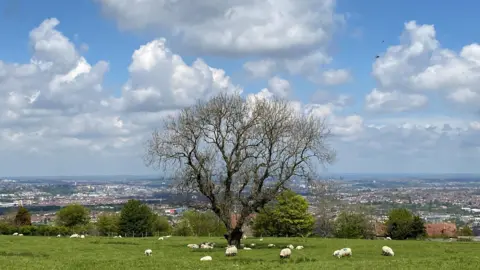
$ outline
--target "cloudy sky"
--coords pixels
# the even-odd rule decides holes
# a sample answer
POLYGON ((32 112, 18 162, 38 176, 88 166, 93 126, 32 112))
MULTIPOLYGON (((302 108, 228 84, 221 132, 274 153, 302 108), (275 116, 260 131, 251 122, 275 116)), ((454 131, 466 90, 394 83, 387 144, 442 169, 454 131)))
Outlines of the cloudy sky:
POLYGON ((478 1, 292 0, 120 0, 44 1, 6 0, 0 2, 0 176, 112 174, 151 174, 152 170, 144 166, 141 159, 143 142, 152 129, 160 126, 163 117, 197 100, 222 91, 243 91, 244 95, 281 96, 301 105, 303 111, 327 117, 335 135, 333 143, 338 152, 338 160, 328 170, 336 173, 373 172, 480 173, 480 59, 478 1))

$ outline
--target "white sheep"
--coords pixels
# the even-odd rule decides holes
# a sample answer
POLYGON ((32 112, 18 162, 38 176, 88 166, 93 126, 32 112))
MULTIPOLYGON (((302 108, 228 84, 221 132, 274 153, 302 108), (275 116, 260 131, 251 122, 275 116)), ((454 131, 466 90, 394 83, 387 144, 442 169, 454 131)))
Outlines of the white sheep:
POLYGON ((386 237, 385 240, 392 240, 391 237, 386 237))
POLYGON ((168 235, 164 237, 169 238, 172 237, 170 236, 172 235, 168 235))
POLYGON ((201 258, 200 261, 212 261, 212 257, 210 256, 205 256, 201 258))
POLYGON ((151 256, 152 254, 152 250, 150 249, 146 249, 144 253, 146 256, 151 256))
POLYGON ((387 256, 394 256, 394 252, 393 251, 390 247, 386 246, 383 246, 382 249, 382 255, 387 256))
POLYGON ((242 249, 247 250, 252 250, 252 249, 248 247, 245 247, 242 249))
POLYGON ((289 248, 285 248, 281 250, 280 253, 280 257, 281 259, 288 258, 291 256, 291 249, 289 248))
POLYGON ((121 234, 120 236, 119 234, 118 238, 122 238, 121 234))
POLYGON ((57 238, 60 238, 62 236, 59 234, 58 233, 57 238))
POLYGON ((118 236, 114 236, 113 238, 118 238, 118 236))
POLYGON ((164 237, 159 237, 158 240, 164 240, 164 237))
POLYGON ((302 246, 297 246, 296 249, 299 250, 304 249, 304 247, 302 246))
POLYGON ((18 236, 18 232, 16 232, 11 235, 15 236, 18 236))
POLYGON ((263 238, 260 238, 259 241, 263 241, 263 238))
POLYGON ((225 254, 227 256, 236 256, 238 252, 237 247, 234 245, 230 246, 229 245, 226 249, 225 254))
POLYGON ((243 239, 247 239, 247 236, 245 235, 242 236, 243 239))
POLYGON ((268 247, 275 247, 275 244, 269 244, 268 247))
POLYGON ((295 247, 291 244, 286 247, 292 250, 295 249, 293 248, 295 247))
POLYGON ((83 235, 80 235, 80 238, 83 239, 85 238, 85 235, 81 234, 83 235))
POLYGON ((25 236, 23 234, 19 234, 18 236, 25 236))
POLYGON ((187 246, 188 248, 197 249, 199 248, 199 245, 195 244, 188 244, 187 246))
POLYGON ((253 243, 249 246, 254 247, 255 247, 255 244, 253 243))
POLYGON ((334 252, 334 256, 337 256, 339 258, 348 256, 352 256, 352 250, 349 248, 345 248, 338 250, 334 252))
POLYGON ((202 249, 213 249, 213 246, 212 246, 208 244, 201 244, 200 247, 202 249))
POLYGON ((73 234, 69 237, 72 238, 78 238, 79 236, 79 235, 75 233, 76 234, 73 234))

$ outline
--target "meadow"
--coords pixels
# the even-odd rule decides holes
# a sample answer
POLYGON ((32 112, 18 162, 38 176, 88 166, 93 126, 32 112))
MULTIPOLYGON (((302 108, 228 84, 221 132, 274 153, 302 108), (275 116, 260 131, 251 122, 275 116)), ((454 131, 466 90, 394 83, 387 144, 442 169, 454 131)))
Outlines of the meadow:
POLYGON ((252 250, 239 250, 237 257, 226 257, 224 254, 226 243, 223 238, 215 237, 208 238, 172 237, 162 241, 155 238, 124 238, 118 239, 102 237, 89 237, 82 239, 26 236, 22 237, 8 236, 0 236, 0 270, 28 269, 69 270, 86 269, 90 270, 151 269, 214 269, 218 270, 247 269, 257 270, 264 269, 303 269, 307 270, 326 269, 438 269, 480 269, 480 243, 468 242, 399 241, 332 239, 308 238, 266 238, 262 241, 250 237, 242 242, 245 244, 256 243, 252 250), (293 250, 291 259, 281 261, 279 257, 280 248, 289 244, 305 246, 304 250, 293 250), (214 250, 192 250, 185 246, 190 243, 199 243, 208 241, 218 243, 214 250), (332 256, 333 251, 345 247, 351 247, 353 255, 351 258, 337 258, 332 256), (388 245, 395 251, 395 257, 380 256, 382 245, 388 245), (207 255, 213 256, 213 261, 200 261, 200 258, 207 255), (153 255, 149 257, 144 255, 144 251, 149 248, 153 250, 153 255), (271 243, 275 244, 274 249, 266 246, 271 243))

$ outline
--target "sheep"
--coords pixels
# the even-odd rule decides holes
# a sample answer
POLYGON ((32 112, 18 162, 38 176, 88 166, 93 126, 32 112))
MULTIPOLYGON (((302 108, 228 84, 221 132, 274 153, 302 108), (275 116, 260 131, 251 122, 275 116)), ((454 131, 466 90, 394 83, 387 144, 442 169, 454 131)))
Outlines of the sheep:
POLYGON ((249 246, 254 247, 255 247, 255 244, 253 243, 249 246))
POLYGON ((263 241, 263 238, 260 238, 259 241, 263 241))
POLYGON ((247 250, 252 250, 252 249, 248 247, 245 247, 242 249, 247 250))
POLYGON ((385 240, 392 240, 391 237, 386 237, 385 240))
POLYGON ((247 236, 245 235, 242 236, 243 239, 247 239, 247 236))
POLYGON ((114 236, 113 238, 118 238, 118 236, 114 236))
POLYGON ((170 236, 172 235, 168 235, 164 237, 169 238, 172 237, 170 236))
POLYGON ((16 232, 11 235, 15 236, 18 236, 18 232, 16 232))
POLYGON ((226 248, 225 255, 228 256, 236 256, 238 252, 237 247, 233 245, 234 246, 229 246, 226 248))
POLYGON ((60 238, 62 236, 59 234, 58 233, 57 238, 60 238))
POLYGON ((292 250, 295 249, 293 248, 295 247, 291 244, 286 247, 292 250))
POLYGON ((25 236, 23 234, 19 234, 18 236, 25 236))
POLYGON ((387 256, 394 256, 394 252, 393 251, 390 247, 386 246, 383 246, 382 249, 382 255, 387 256))
POLYGON ((280 253, 280 257, 281 259, 288 258, 291 256, 291 249, 289 248, 285 248, 281 250, 280 253))
POLYGON ((119 234, 118 238, 122 238, 121 234, 120 236, 119 234))
POLYGON ((202 244, 201 243, 200 248, 205 249, 213 249, 213 246, 210 245, 205 243, 206 244, 202 244))
POLYGON ((199 245, 195 244, 188 244, 187 246, 188 248, 197 249, 199 248, 199 245))
POLYGON ((159 237, 158 240, 164 240, 164 237, 159 237))
POLYGON ((338 257, 339 258, 348 256, 352 256, 352 250, 349 248, 342 248, 344 249, 336 250, 333 255, 338 257))
POLYGON ((296 249, 299 250, 304 249, 304 247, 302 246, 297 246, 296 249))
POLYGON ((199 260, 202 261, 212 261, 212 257, 210 256, 206 256, 204 257, 203 257, 199 260))
POLYGON ((81 234, 83 235, 80 235, 80 238, 83 239, 85 238, 85 235, 81 234))
POLYGON ((75 233, 76 234, 73 234, 69 237, 72 238, 78 238, 79 236, 79 235, 75 233))
POLYGON ((146 256, 151 256, 152 254, 152 250, 150 249, 146 249, 144 253, 146 256))
POLYGON ((268 247, 270 248, 271 247, 275 247, 275 244, 269 244, 268 247))

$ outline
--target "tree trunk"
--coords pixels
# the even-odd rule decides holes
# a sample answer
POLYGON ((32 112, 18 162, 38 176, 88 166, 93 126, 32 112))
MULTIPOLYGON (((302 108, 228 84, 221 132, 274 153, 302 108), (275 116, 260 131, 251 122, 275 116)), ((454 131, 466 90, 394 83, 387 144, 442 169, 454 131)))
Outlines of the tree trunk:
POLYGON ((243 233, 240 228, 234 228, 230 233, 227 240, 229 245, 234 245, 238 248, 240 248, 241 241, 243 234, 243 233))

